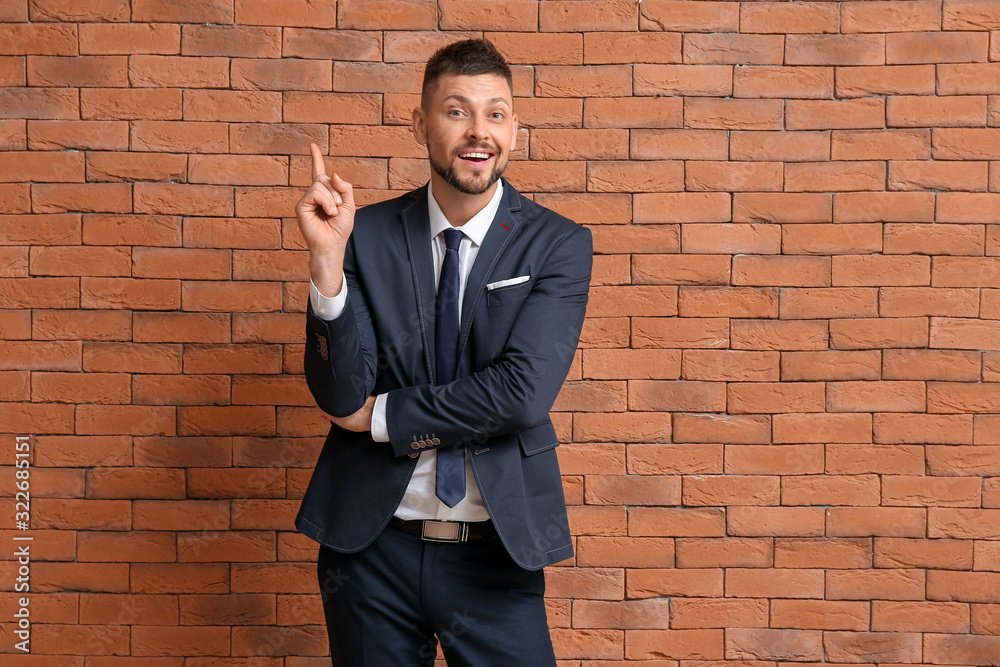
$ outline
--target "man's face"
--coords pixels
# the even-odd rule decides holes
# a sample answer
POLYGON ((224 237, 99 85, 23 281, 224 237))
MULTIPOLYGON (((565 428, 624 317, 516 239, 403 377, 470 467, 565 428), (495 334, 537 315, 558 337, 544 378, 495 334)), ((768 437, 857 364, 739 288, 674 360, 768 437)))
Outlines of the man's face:
POLYGON ((499 179, 507 165, 509 154, 515 147, 518 121, 513 113, 510 87, 503 77, 491 74, 475 75, 445 74, 438 79, 437 86, 426 108, 417 108, 413 114, 413 132, 418 142, 427 146, 430 163, 435 173, 455 190, 468 195, 484 194, 499 179))

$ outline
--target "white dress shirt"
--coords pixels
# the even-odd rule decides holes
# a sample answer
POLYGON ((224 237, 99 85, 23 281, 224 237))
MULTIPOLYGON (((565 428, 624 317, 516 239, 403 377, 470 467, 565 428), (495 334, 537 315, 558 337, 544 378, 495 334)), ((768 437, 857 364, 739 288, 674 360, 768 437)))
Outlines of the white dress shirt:
MULTIPOLYGON (((405 520, 422 519, 481 521, 489 518, 473 474, 467 449, 465 455, 466 477, 466 496, 451 509, 435 495, 436 450, 423 450, 419 457, 414 471, 395 516, 405 520)), ((499 207, 502 196, 502 183, 498 181, 494 195, 487 205, 463 225, 455 227, 463 232, 459 253, 459 302, 461 307, 469 274, 482 243, 499 207)), ((443 230, 453 227, 441 211, 428 182, 428 211, 436 290, 445 253, 443 230)), ((347 297, 347 284, 345 278, 339 293, 333 297, 323 296, 310 279, 310 299, 314 312, 322 319, 333 320, 343 312, 347 297)), ((372 439, 378 442, 389 442, 385 414, 387 393, 376 396, 371 423, 372 439)))

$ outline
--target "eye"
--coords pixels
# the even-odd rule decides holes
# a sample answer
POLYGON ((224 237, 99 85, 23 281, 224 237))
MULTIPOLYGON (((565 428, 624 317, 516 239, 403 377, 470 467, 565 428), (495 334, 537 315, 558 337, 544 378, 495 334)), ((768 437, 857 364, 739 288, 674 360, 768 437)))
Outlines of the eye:
POLYGON ((504 113, 499 111, 495 111, 490 114, 490 117, 497 120, 501 120, 505 117, 504 113))
POLYGON ((463 115, 463 112, 459 109, 452 109, 447 112, 449 116, 456 117, 463 115))

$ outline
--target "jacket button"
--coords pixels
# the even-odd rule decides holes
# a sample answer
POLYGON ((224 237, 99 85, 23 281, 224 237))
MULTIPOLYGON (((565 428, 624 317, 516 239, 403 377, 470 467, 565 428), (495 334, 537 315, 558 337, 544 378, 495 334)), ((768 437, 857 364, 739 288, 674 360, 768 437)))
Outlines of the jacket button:
POLYGON ((419 443, 421 449, 426 448, 428 445, 428 441, 426 440, 420 440, 419 443))
POLYGON ((435 437, 430 441, 432 445, 439 445, 441 442, 439 438, 435 437))
POLYGON ((407 455, 410 458, 415 458, 419 456, 419 454, 415 452, 407 455))
POLYGON ((420 443, 418 442, 414 442, 412 443, 411 444, 411 448, 415 450, 420 448, 420 443))

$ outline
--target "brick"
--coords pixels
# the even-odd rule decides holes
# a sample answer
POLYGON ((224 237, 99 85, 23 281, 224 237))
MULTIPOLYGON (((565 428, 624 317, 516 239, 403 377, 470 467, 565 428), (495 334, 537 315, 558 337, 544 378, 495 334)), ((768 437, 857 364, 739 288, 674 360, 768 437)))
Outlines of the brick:
POLYGON ((127 21, 130 13, 128 3, 121 0, 92 0, 88 2, 72 3, 65 0, 34 0, 29 7, 31 21, 64 21, 73 22, 96 21, 127 21))
POLYGON ((882 256, 860 255, 839 255, 832 258, 832 284, 850 286, 917 286, 930 284, 931 270, 929 258, 918 256, 882 256))
MULTIPOLYGON (((273 624, 276 616, 276 596, 264 594, 229 594, 227 595, 187 595, 180 597, 179 615, 183 625, 204 625, 273 624)), ((249 534, 247 538, 252 538, 253 534, 249 534)))
POLYGON ((186 0, 179 2, 171 0, 136 0, 132 7, 132 17, 133 21, 189 23, 233 23, 234 17, 232 3, 224 0, 209 0, 205 2, 193 2, 186 0))
MULTIPOLYGON (((177 87, 224 88, 230 86, 230 59, 218 57, 167 56, 151 55, 138 55, 130 58, 129 65, 129 78, 133 85, 144 87, 177 87)), ((236 84, 235 71, 237 66, 234 65, 233 85, 236 84)))
POLYGON ((831 65, 838 66, 861 65, 885 65, 885 37, 881 35, 858 35, 791 35, 786 38, 784 63, 790 65, 831 65))
POLYGON ((539 65, 535 71, 535 94, 544 97, 622 97, 632 94, 632 71, 628 65, 595 65, 579 66, 539 65))
POLYGON ((51 246, 31 248, 30 267, 32 275, 62 275, 66 276, 83 275, 108 276, 126 276, 130 274, 130 254, 127 248, 113 247, 92 247, 51 246))
MULTIPOLYGON (((561 35, 545 36, 529 33, 490 33, 486 36, 472 30, 466 33, 419 31, 393 31, 383 33, 381 53, 377 49, 371 57, 359 57, 351 51, 346 51, 346 57, 334 59, 353 60, 381 60, 385 62, 403 62, 424 63, 440 48, 456 40, 475 38, 482 36, 492 42, 504 56, 508 63, 529 64, 573 64, 581 62, 582 52, 582 35, 561 35), (544 54, 557 59, 567 59, 566 63, 548 63, 544 54), (554 52, 560 47, 569 47, 560 56, 554 52), (511 49, 512 44, 525 49, 511 49), (542 56, 536 60, 533 55, 542 56)), ((350 33, 339 31, 345 35, 344 41, 334 42, 339 46, 346 46, 350 39, 369 39, 366 33, 350 33)))
POLYGON ((213 122, 136 121, 131 124, 131 143, 133 150, 205 153, 227 153, 229 148, 228 128, 226 124, 213 122))
POLYGON ((0 149, 7 151, 21 151, 26 150, 27 146, 26 119, 8 119, 6 120, 0 120, 0 149))
POLYGON ((758 350, 826 350, 829 346, 828 324, 821 321, 779 321, 769 322, 757 320, 733 320, 731 331, 731 346, 735 349, 758 350))
POLYGON ((914 474, 923 473, 924 465, 923 448, 919 446, 865 445, 828 445, 827 450, 827 472, 835 474, 884 473, 891 471, 895 474, 905 471, 914 474))
POLYGON ((793 192, 858 191, 881 191, 885 181, 885 167, 883 161, 843 161, 839 162, 811 162, 785 164, 785 190, 793 192))
MULTIPOLYGON (((112 625, 124 619, 136 625, 161 625, 176 624, 178 617, 176 598, 160 595, 118 594, 113 593, 92 593, 80 598, 80 611, 86 614, 88 619, 92 619, 95 624, 112 625)), ((120 543, 125 543, 121 540, 116 541, 120 543)), ((105 538, 105 534, 98 537, 105 538)))
MULTIPOLYGON (((12 151, 3 153, 0 157, 0 182, 24 181, 65 183, 70 182, 82 183, 85 179, 85 165, 82 154, 66 152, 12 151)), ((40 220, 36 215, 32 220, 40 220)), ((9 221, 16 218, 8 217, 9 221)))
POLYGON ((831 140, 831 156, 833 160, 922 159, 927 159, 931 156, 930 133, 926 130, 860 130, 856 131, 833 130, 831 140))
POLYGON ((922 659, 921 635, 917 633, 831 632, 824 635, 824 656, 831 660, 841 661, 846 660, 882 660, 908 662, 922 659))
POLYGON ((77 45, 78 40, 76 26, 72 25, 36 23, 2 23, 0 27, 0 55, 20 55, 29 54, 59 56, 74 56, 78 54, 77 45))
POLYGON ((725 347, 729 339, 729 327, 727 318, 675 318, 651 317, 633 320, 633 344, 638 347, 679 347, 712 348, 725 347))
POLYGON ((961 478, 951 479, 932 477, 919 477, 893 476, 883 480, 883 505, 912 506, 978 507, 981 502, 981 481, 973 478, 961 478))
POLYGON ((206 121, 259 122, 275 123, 282 119, 282 98, 280 92, 252 91, 196 90, 184 90, 183 113, 185 120, 206 121))
POLYGON ((888 254, 907 253, 921 254, 927 252, 932 248, 935 255, 977 255, 983 253, 983 236, 978 226, 965 224, 939 224, 933 225, 900 223, 885 225, 883 251, 888 254))
POLYGON ((835 320, 830 323, 830 334, 832 346, 839 349, 867 349, 883 347, 924 347, 928 345, 928 318, 912 317, 908 318, 876 319, 872 318, 835 320))
POLYGON ((727 530, 729 535, 747 537, 793 537, 814 536, 823 535, 823 509, 811 507, 756 507, 735 505, 728 508, 726 514, 727 530))
POLYGON ((638 63, 633 68, 633 95, 678 96, 715 96, 724 97, 733 94, 733 67, 728 65, 712 65, 706 64, 692 65, 644 64, 638 63))
MULTIPOLYGON (((892 567, 896 568, 919 567, 942 569, 969 569, 972 565, 972 542, 963 540, 883 538, 875 538, 875 567, 892 567)), ((968 625, 968 617, 965 613, 965 624, 968 625)), ((971 481, 971 478, 962 478, 966 481, 971 481)), ((939 605, 945 608, 949 605, 939 605)))
POLYGON ((82 310, 70 312, 55 310, 35 310, 33 314, 31 335, 34 340, 65 340, 70 341, 82 339, 111 341, 120 340, 130 340, 132 332, 130 313, 115 311, 91 310, 82 310))
POLYGON ((190 344, 185 346, 183 362, 185 372, 194 373, 243 373, 266 374, 279 373, 281 369, 281 351, 277 346, 258 344, 228 345, 210 345, 190 344))
POLYGON ((662 442, 670 439, 670 414, 652 413, 579 413, 573 416, 573 440, 580 442, 618 441, 623 442, 662 442))
POLYGON ((883 128, 886 124, 885 101, 875 98, 863 98, 832 101, 828 100, 789 100, 786 104, 786 128, 794 130, 860 129, 865 128, 883 128))
POLYGON ((539 28, 539 3, 532 0, 499 0, 487 6, 470 5, 459 0, 440 0, 439 5, 439 27, 444 30, 498 30, 532 32, 539 28))
POLYGON ((715 415, 677 414, 674 420, 674 442, 712 443, 723 442, 738 444, 761 444, 770 441, 771 423, 769 416, 715 415))
POLYGON ((823 594, 823 571, 813 569, 776 569, 764 570, 756 568, 732 568, 727 571, 726 597, 770 597, 793 598, 821 598, 823 594))
POLYGON ((911 288, 901 287, 899 288, 886 288, 880 291, 879 304, 879 314, 887 317, 932 316, 975 317, 979 308, 978 291, 970 289, 956 289, 915 287, 911 288))
POLYGON ((79 114, 73 114, 74 119, 78 115, 85 119, 110 120, 180 120, 182 116, 182 97, 180 89, 136 89, 81 89, 79 97, 79 114))
POLYGON ((818 257, 739 255, 732 259, 732 284, 737 285, 807 287, 822 287, 830 285, 831 275, 831 265, 830 258, 818 257))
POLYGON ((587 164, 587 190, 594 192, 651 192, 680 191, 683 186, 682 176, 684 167, 681 162, 670 161, 658 162, 597 162, 587 164))
POLYGON ((751 33, 821 33, 838 31, 839 13, 836 8, 821 2, 809 2, 793 5, 777 2, 762 2, 751 5, 741 5, 740 14, 740 31, 751 33))
POLYGON ((767 604, 765 600, 742 599, 720 599, 705 598, 701 599, 678 599, 671 604, 671 627, 679 629, 704 628, 723 628, 733 626, 744 628, 767 626, 767 604))
POLYGON ((125 23, 117 24, 83 23, 79 26, 80 54, 117 54, 121 55, 152 54, 170 55, 179 53, 181 45, 181 26, 166 24, 137 24, 125 23))
POLYGON ((634 31, 638 29, 638 9, 630 3, 619 0, 608 2, 586 0, 572 3, 556 2, 549 4, 540 4, 538 12, 539 30, 545 32, 588 32, 600 30, 634 31))
POLYGON ((948 570, 932 570, 927 573, 927 598, 931 600, 994 603, 997 599, 995 584, 1000 573, 947 571, 948 570))
POLYGON ((857 2, 844 5, 841 14, 841 33, 867 33, 931 31, 941 29, 941 4, 935 0, 912 0, 904 3, 894 2, 857 2))
POLYGON ((851 630, 858 631, 867 629, 869 617, 869 604, 865 602, 823 600, 776 600, 771 602, 771 625, 778 628, 791 628, 833 630, 851 630))
POLYGON ((129 402, 130 386, 129 378, 126 374, 112 373, 49 373, 37 372, 32 374, 32 382, 31 393, 33 401, 43 403, 116 403, 121 404, 129 402))
POLYGON ((740 192, 751 191, 756 192, 777 191, 781 189, 783 179, 782 164, 775 162, 728 162, 688 161, 685 171, 685 182, 687 191, 713 191, 740 192))
POLYGON ((834 317, 872 317, 876 315, 877 293, 875 289, 828 287, 826 288, 791 288, 782 290, 780 314, 782 319, 826 319, 834 317))
POLYGON ((640 445, 629 445, 629 457, 628 470, 629 474, 652 475, 698 473, 717 473, 722 471, 722 445, 703 445, 640 445))
POLYGON ((725 470, 726 474, 745 475, 783 475, 817 473, 823 472, 823 446, 817 445, 727 445, 725 470))
MULTIPOLYGON (((684 508, 649 507, 629 509, 628 530, 630 536, 681 537, 703 537, 722 538, 725 533, 725 516, 720 508, 684 508)), ((671 492, 672 500, 663 502, 674 504, 680 504, 680 487, 679 483, 661 491, 654 491, 655 496, 659 498, 667 498, 667 492, 671 492)), ((647 482, 644 486, 648 491, 656 488, 647 482)), ((645 477, 651 482, 657 478, 645 477)), ((635 494, 626 492, 629 496, 634 498, 635 494)), ((722 541, 714 538, 713 543, 722 541)))
POLYGON ((940 632, 967 633, 969 629, 969 605, 957 603, 938 602, 886 601, 878 600, 872 602, 872 630, 879 631, 940 632))
POLYGON ((778 357, 777 353, 733 350, 686 350, 683 357, 682 376, 689 380, 738 381, 769 381, 777 379, 777 370, 778 357))
POLYGON ((885 36, 886 64, 903 64, 984 62, 987 60, 988 40, 986 33, 964 32, 915 32, 911 33, 890 33, 885 36))
POLYGON ((281 56, 281 29, 277 27, 262 27, 243 25, 234 26, 220 25, 198 25, 191 24, 181 26, 182 41, 181 46, 181 53, 186 56, 215 56, 245 58, 275 58, 281 56))
POLYGON ((83 227, 83 241, 89 245, 156 245, 167 246, 180 245, 181 239, 180 218, 169 216, 87 215, 83 227))
MULTIPOLYGON (((139 468, 126 469, 110 468, 87 470, 87 490, 88 498, 117 498, 121 499, 154 498, 183 498, 185 494, 184 488, 185 484, 183 471, 158 468, 143 469, 139 468)), ((146 554, 135 559, 139 561, 172 561, 175 557, 174 540, 161 533, 160 538, 167 537, 159 540, 159 548, 146 549, 146 554)), ((129 560, 110 548, 108 552, 114 554, 110 560, 129 560)), ((112 544, 115 538, 121 541, 121 536, 113 535, 112 544)), ((138 537, 143 537, 143 533, 138 533, 138 537)))
POLYGON ((634 379, 638 378, 661 379, 676 379, 680 376, 681 358, 677 351, 669 350, 636 349, 622 350, 603 350, 596 349, 585 351, 583 355, 583 371, 584 377, 596 379, 634 379))
POLYGON ((824 408, 824 388, 822 383, 769 383, 757 382, 741 383, 737 382, 727 385, 727 409, 731 414, 748 413, 811 412, 822 412, 824 408))
POLYGON ((535 160, 592 160, 621 159, 628 156, 628 134, 626 130, 604 129, 599 130, 581 129, 540 129, 532 131, 531 158, 535 160))
POLYGON ((728 155, 728 143, 725 132, 720 130, 646 130, 638 129, 631 132, 630 143, 630 158, 641 160, 674 160, 678 159, 699 160, 725 160, 728 155))
POLYGON ((577 539, 577 564, 586 567, 606 567, 612 564, 619 567, 623 566, 637 568, 671 567, 673 563, 673 540, 669 539, 649 537, 645 538, 635 537, 629 538, 617 537, 582 536, 577 539))
POLYGON ((959 661, 960 663, 973 664, 990 660, 1000 649, 1000 642, 997 637, 987 636, 973 636, 942 634, 926 634, 924 649, 928 658, 938 663, 959 661))
POLYGON ((781 36, 760 35, 722 34, 704 35, 690 34, 685 37, 684 50, 684 63, 707 63, 740 65, 759 64, 782 65, 784 50, 784 40, 781 36))
POLYGON ((231 68, 232 87, 236 89, 251 90, 306 90, 327 91, 332 89, 333 66, 328 60, 299 60, 253 59, 233 59, 231 68))
MULTIPOLYGON (((774 548, 774 566, 780 568, 821 568, 837 570, 866 569, 870 568, 872 560, 871 539, 818 537, 810 538, 788 537, 775 539, 774 548)), ((853 606, 860 603, 830 602, 816 602, 803 605, 808 609, 826 605, 833 607, 853 606)), ((786 620, 780 627, 809 627, 804 623, 800 625, 786 620)), ((868 622, 868 613, 865 613, 865 628, 868 622)), ((853 623, 855 619, 849 619, 846 623, 853 623)))
POLYGON ((931 98, 920 96, 889 97, 886 108, 886 122, 888 126, 907 127, 955 127, 968 126, 973 127, 985 125, 986 109, 986 100, 983 96, 973 97, 953 97, 931 98))
MULTIPOLYGON (((676 540, 676 556, 677 566, 681 568, 745 567, 769 567, 774 560, 769 539, 730 537, 710 537, 708 538, 682 538, 676 540)), ((702 606, 692 599, 683 604, 678 599, 675 609, 674 627, 710 627, 715 619, 711 615, 700 622, 690 617, 696 607, 702 606)), ((729 606, 721 600, 707 599, 699 602, 710 608, 729 606)), ((751 600, 729 600, 738 607, 744 607, 739 603, 751 602, 751 600)))
POLYGON ((640 17, 640 31, 712 32, 736 32, 740 23, 739 4, 734 2, 716 2, 665 0, 649 0, 639 5, 640 17))
POLYGON ((941 95, 988 95, 995 92, 997 82, 1000 78, 1000 65, 993 63, 985 64, 960 63, 956 64, 941 64, 937 66, 938 72, 938 88, 937 93, 941 95))
POLYGON ((733 78, 733 96, 743 98, 791 98, 800 99, 832 97, 834 84, 833 67, 789 66, 750 66, 743 67, 736 71, 733 78))
POLYGON ((132 189, 129 183, 88 183, 86 184, 42 184, 32 186, 32 207, 35 212, 44 213, 56 213, 70 211, 124 213, 132 211, 132 189))
POLYGON ((811 193, 735 193, 733 200, 733 222, 790 223, 819 223, 832 221, 832 196, 827 194, 811 193))
POLYGON ((773 288, 735 287, 681 287, 679 293, 678 314, 683 317, 759 317, 772 318, 778 315, 778 292, 773 288))
POLYGON ((279 11, 270 3, 265 0, 235 0, 235 22, 244 25, 289 26, 303 26, 328 29, 337 27, 337 15, 336 2, 329 0, 318 2, 310 2, 306 0, 293 0, 282 5, 279 11))
POLYGON ((643 569, 630 570, 627 582, 627 593, 629 598, 644 598, 674 595, 681 597, 712 597, 721 596, 723 591, 723 572, 721 568, 675 569, 643 569))
POLYGON ((870 415, 846 413, 789 413, 775 415, 773 421, 774 443, 805 443, 816 442, 839 443, 863 443, 872 442, 872 420, 870 415))
POLYGON ((114 152, 92 152, 87 153, 87 172, 88 180, 113 182, 120 181, 185 181, 187 172, 187 157, 183 155, 152 153, 114 152))
MULTIPOLYGON (((839 507, 829 509, 827 513, 827 524, 826 535, 832 537, 857 537, 872 536, 924 538, 927 527, 927 510, 920 508, 891 508, 871 507, 861 508, 839 507)), ((915 587, 922 583, 922 577, 918 580, 911 577, 909 582, 915 587)), ((842 591, 846 591, 850 580, 846 580, 842 591)), ((908 599, 904 597, 893 596, 893 599, 908 599)), ((858 574, 851 573, 856 580, 858 574)), ((867 599, 861 596, 853 599, 867 599)), ((923 598, 922 589, 919 595, 923 598)))
POLYGON ((737 658, 756 659, 818 660, 822 655, 822 633, 814 630, 736 628, 727 632, 726 639, 726 655, 737 658))
POLYGON ((175 408, 166 406, 156 407, 125 405, 81 405, 77 407, 76 424, 76 433, 83 435, 116 434, 122 432, 133 435, 155 435, 160 434, 173 435, 175 430, 175 408))
POLYGON ((874 419, 874 443, 924 443, 967 444, 972 443, 972 421, 965 415, 897 414, 877 414, 874 419))
MULTIPOLYGON (((889 65, 887 66, 841 67, 836 70, 837 79, 835 92, 838 97, 865 97, 871 95, 934 95, 936 90, 934 65, 889 65)), ((942 94, 949 94, 943 91, 938 91, 942 94)))
POLYGON ((1000 387, 991 383, 974 384, 960 383, 936 382, 928 384, 927 408, 928 412, 939 413, 994 412, 991 408, 999 396, 995 390, 1000 387))
POLYGON ((844 224, 835 225, 819 224, 792 225, 783 227, 782 249, 785 254, 824 255, 861 254, 877 252, 882 248, 882 224, 866 223, 844 224))
POLYGON ((637 194, 634 198, 634 222, 639 223, 710 222, 728 222, 731 218, 731 207, 729 194, 723 193, 692 193, 673 193, 637 194))
POLYGON ((65 149, 128 150, 128 123, 101 121, 31 121, 28 127, 29 146, 32 150, 43 149, 65 149))
MULTIPOLYGON (((981 363, 980 353, 954 350, 886 350, 884 353, 883 376, 887 379, 908 380, 958 380, 974 381, 979 379, 981 363)), ((933 339, 933 322, 932 324, 932 341, 933 339)))
MULTIPOLYGON (((647 33, 633 33, 626 36, 619 32, 586 32, 583 36, 583 62, 587 64, 675 63, 682 62, 681 36, 676 33, 651 32, 647 33)), ((553 6, 546 3, 540 5, 544 13, 546 7, 553 6)))
POLYGON ((339 28, 388 30, 418 30, 433 29, 437 27, 437 8, 435 3, 429 0, 340 0, 339 5, 339 28))

